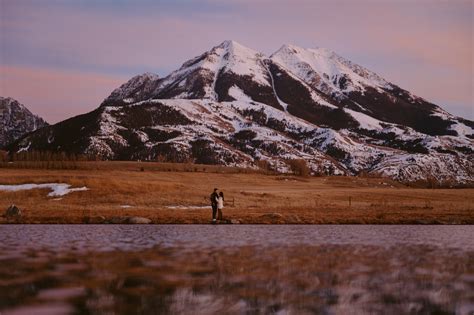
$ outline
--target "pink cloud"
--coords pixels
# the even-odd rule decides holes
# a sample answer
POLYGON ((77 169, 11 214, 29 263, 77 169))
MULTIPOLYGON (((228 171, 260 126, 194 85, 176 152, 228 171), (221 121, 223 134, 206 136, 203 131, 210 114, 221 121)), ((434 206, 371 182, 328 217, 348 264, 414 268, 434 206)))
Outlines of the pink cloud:
POLYGON ((189 16, 158 15, 138 16, 118 16, 91 11, 82 11, 61 7, 36 8, 32 11, 24 10, 14 23, 8 20, 4 22, 16 29, 16 35, 30 46, 50 51, 54 54, 68 56, 73 61, 93 65, 126 66, 149 66, 151 71, 155 68, 169 68, 171 64, 176 65, 225 39, 234 39, 254 48, 270 53, 284 43, 307 44, 322 46, 344 53, 359 52, 398 55, 411 55, 431 63, 454 66, 464 70, 472 52, 472 30, 455 24, 443 23, 432 17, 406 13, 410 10, 409 1, 398 5, 396 1, 297 1, 255 1, 241 0, 236 2, 239 12, 212 13, 189 16), (447 58, 453 50, 459 54, 456 58, 447 58), (39 33, 45 36, 32 36, 39 33))
MULTIPOLYGON (((240 0, 233 2, 234 11, 202 12, 190 15, 152 13, 145 15, 117 15, 112 12, 73 9, 63 6, 29 9, 23 7, 13 22, 7 18, 4 27, 15 29, 15 37, 28 48, 48 52, 52 59, 57 56, 64 65, 70 64, 71 68, 104 69, 144 69, 164 75, 184 62, 225 39, 234 39, 245 45, 269 54, 285 43, 292 43, 306 47, 327 47, 352 60, 366 66, 402 87, 443 106, 445 102, 457 102, 466 108, 474 106, 472 94, 473 53, 472 44, 472 13, 470 24, 458 21, 456 14, 465 7, 469 10, 469 1, 377 1, 373 0, 357 1, 340 0, 334 1, 318 1, 240 0), (450 18, 446 13, 452 7, 458 9, 450 18)), ((217 0, 216 3, 230 3, 217 0)))
POLYGON ((105 97, 109 96, 110 92, 129 78, 114 76, 109 76, 100 74, 71 71, 60 71, 51 69, 8 66, 0 66, 0 71, 2 74, 0 78, 0 95, 13 97, 25 105, 33 112, 44 118, 50 123, 54 123, 66 118, 87 112, 97 107, 105 97))

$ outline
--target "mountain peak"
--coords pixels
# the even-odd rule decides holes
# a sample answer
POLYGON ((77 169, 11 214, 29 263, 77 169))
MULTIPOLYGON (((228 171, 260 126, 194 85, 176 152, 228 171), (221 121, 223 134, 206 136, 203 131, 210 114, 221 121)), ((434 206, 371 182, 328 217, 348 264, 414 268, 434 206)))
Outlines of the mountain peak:
POLYGON ((276 54, 280 52, 287 52, 296 53, 299 51, 305 49, 301 47, 296 45, 287 43, 288 44, 284 44, 273 54, 276 54))
POLYGON ((108 105, 127 104, 143 100, 144 95, 154 90, 157 86, 159 82, 160 78, 158 75, 150 72, 147 72, 140 74, 133 77, 128 81, 123 84, 118 88, 113 91, 110 96, 103 101, 102 105, 108 105))
POLYGON ((234 40, 225 40, 216 47, 218 47, 232 49, 245 49, 252 50, 252 49, 234 40))
POLYGON ((144 73, 140 74, 142 75, 138 75, 135 77, 142 77, 150 79, 159 79, 159 75, 156 74, 151 72, 146 72, 144 73))
POLYGON ((216 85, 221 86, 217 81, 225 76, 234 75, 246 77, 260 85, 269 85, 268 79, 266 74, 267 70, 264 64, 264 55, 233 40, 226 40, 198 56, 187 61, 177 70, 171 73, 160 82, 160 88, 158 95, 162 98, 204 98, 216 100, 219 99, 216 89, 216 85))
POLYGON ((31 114, 31 112, 22 104, 15 99, 11 97, 4 97, 0 96, 0 107, 7 108, 15 107, 18 109, 20 109, 26 111, 31 114))
POLYGON ((236 41, 232 40, 225 40, 220 44, 212 49, 211 52, 219 54, 221 53, 217 52, 217 51, 221 49, 230 55, 234 56, 249 57, 251 58, 255 56, 262 57, 264 57, 264 54, 260 52, 254 50, 248 47, 243 45, 236 41))
POLYGON ((20 138, 26 134, 37 129, 47 125, 47 123, 41 118, 36 115, 32 114, 28 108, 11 97, 0 97, 0 148, 20 138))
POLYGON ((291 44, 283 44, 272 56, 279 54, 285 53, 296 54, 300 54, 306 52, 310 52, 323 56, 332 57, 337 55, 331 50, 327 48, 321 47, 309 48, 305 48, 297 45, 291 44))
POLYGON ((244 46, 236 41, 232 40, 225 40, 220 44, 217 46, 221 47, 225 47, 242 46, 242 47, 244 46))

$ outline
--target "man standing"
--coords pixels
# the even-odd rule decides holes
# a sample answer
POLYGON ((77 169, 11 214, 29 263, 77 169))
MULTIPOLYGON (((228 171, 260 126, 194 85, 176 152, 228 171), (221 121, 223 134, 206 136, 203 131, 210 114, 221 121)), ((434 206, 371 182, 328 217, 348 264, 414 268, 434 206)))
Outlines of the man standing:
POLYGON ((217 188, 214 188, 214 190, 210 197, 212 209, 212 223, 216 224, 216 217, 218 206, 218 199, 219 197, 217 188))

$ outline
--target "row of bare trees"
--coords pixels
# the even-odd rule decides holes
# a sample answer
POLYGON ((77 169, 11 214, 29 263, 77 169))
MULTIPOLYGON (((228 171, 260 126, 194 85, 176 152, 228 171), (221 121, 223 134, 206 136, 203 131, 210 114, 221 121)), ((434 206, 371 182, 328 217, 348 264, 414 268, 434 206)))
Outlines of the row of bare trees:
POLYGON ((71 154, 63 152, 37 151, 32 149, 32 151, 28 151, 9 153, 5 151, 0 151, 0 167, 30 168, 60 169, 77 169, 78 167, 77 163, 83 161, 98 161, 99 159, 94 156, 71 154))
POLYGON ((14 153, 9 154, 5 152, 2 154, 0 154, 0 161, 6 162, 29 161, 94 161, 99 160, 97 157, 93 156, 61 152, 42 151, 33 150, 29 151, 26 151, 14 153))
MULTIPOLYGON (((311 170, 308 165, 306 161, 303 159, 286 159, 285 162, 289 167, 294 175, 299 176, 306 177, 310 175, 311 174, 311 170)), ((267 160, 260 160, 256 161, 256 166, 260 168, 262 170, 267 173, 276 173, 276 171, 272 166, 267 160)))

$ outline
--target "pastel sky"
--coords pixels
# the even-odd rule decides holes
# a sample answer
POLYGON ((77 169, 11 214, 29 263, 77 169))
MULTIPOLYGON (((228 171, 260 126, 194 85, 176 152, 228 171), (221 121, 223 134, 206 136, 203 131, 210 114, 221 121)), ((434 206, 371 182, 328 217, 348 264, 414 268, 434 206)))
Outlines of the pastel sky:
POLYGON ((228 39, 233 39, 244 45, 269 55, 286 42, 304 47, 325 47, 376 72, 388 80, 420 96, 441 106, 453 114, 474 120, 473 75, 473 22, 474 0, 468 0, 205 0, 201 1, 115 0, 0 0, 0 96, 12 96, 51 123, 92 110, 114 89, 134 75, 148 71, 164 76, 187 60, 228 39))

